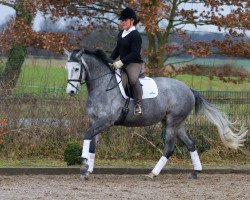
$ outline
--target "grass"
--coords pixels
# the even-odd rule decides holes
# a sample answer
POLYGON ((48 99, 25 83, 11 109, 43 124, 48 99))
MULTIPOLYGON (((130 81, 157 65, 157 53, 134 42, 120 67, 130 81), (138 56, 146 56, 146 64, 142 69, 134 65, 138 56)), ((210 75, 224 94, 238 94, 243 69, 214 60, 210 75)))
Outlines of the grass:
MULTIPOLYGON (((211 151, 206 154, 200 155, 201 162, 205 166, 221 167, 226 166, 231 166, 250 167, 250 159, 246 155, 238 154, 232 154, 236 155, 237 159, 232 159, 229 155, 228 158, 224 157, 219 157, 217 152, 211 151)), ((67 167, 66 163, 62 160, 38 158, 32 158, 30 159, 0 159, 0 167, 67 167)), ((152 160, 144 159, 146 160, 136 159, 127 160, 121 159, 103 159, 97 158, 95 162, 95 166, 112 167, 149 167, 153 168, 158 160, 152 160)), ((177 158, 174 154, 170 159, 167 165, 169 167, 177 167, 181 166, 190 167, 192 166, 191 159, 187 158, 183 159, 177 158)))
POLYGON ((227 83, 222 82, 224 81, 219 80, 219 78, 215 78, 212 80, 205 76, 184 75, 183 75, 177 75, 175 78, 185 83, 190 87, 197 90, 204 91, 208 90, 211 91, 249 91, 250 87, 250 82, 247 82, 247 81, 241 84, 227 83))
MULTIPOLYGON (((32 93, 51 95, 58 95, 60 96, 65 95, 65 90, 67 77, 67 73, 62 64, 62 60, 56 61, 60 64, 54 66, 47 64, 45 59, 45 61, 31 65, 33 63, 30 61, 26 61, 22 69, 22 72, 19 79, 17 84, 16 93, 20 94, 25 93, 32 93)), ((202 91, 210 90, 223 91, 249 91, 250 86, 250 82, 245 82, 241 84, 225 83, 217 78, 215 78, 212 80, 205 76, 181 75, 177 75, 175 78, 186 83, 189 86, 194 89, 202 91)), ((86 94, 86 87, 82 86, 81 89, 82 93, 86 94)), ((51 64, 56 64, 55 62, 51 64)))
POLYGON ((47 159, 34 158, 30 159, 0 159, 0 167, 24 167, 22 166, 29 167, 65 167, 66 165, 66 163, 64 161, 52 159, 47 159))
MULTIPOLYGON (((43 65, 42 64, 40 65, 31 66, 29 65, 24 65, 16 86, 15 93, 23 95, 24 94, 35 94, 38 96, 44 96, 48 97, 53 96, 67 96, 66 92, 65 92, 67 76, 67 72, 64 67, 61 67, 61 65, 56 67, 43 65)), ((80 87, 80 95, 86 95, 87 90, 85 86, 80 87)))
MULTIPOLYGON (((25 159, 21 160, 9 159, 0 159, 0 167, 24 167, 22 166, 29 167, 67 167, 66 162, 65 162, 62 160, 44 159, 35 158, 31 159, 25 159)), ((151 160, 151 161, 146 160, 142 161, 143 160, 137 160, 125 161, 121 159, 122 160, 104 160, 96 159, 95 165, 98 166, 110 166, 110 167, 114 166, 118 167, 125 166, 134 166, 151 167, 156 161, 151 160)))
POLYGON ((18 82, 19 85, 41 85, 43 84, 51 87, 56 85, 59 87, 65 86, 65 81, 67 77, 67 73, 65 69, 64 68, 54 67, 41 67, 43 66, 29 67, 25 66, 22 68, 22 72, 18 82))
POLYGON ((167 62, 166 60, 166 64, 171 63, 177 63, 179 64, 174 64, 177 66, 182 66, 186 64, 193 65, 191 64, 195 64, 209 66, 213 67, 214 66, 222 66, 226 64, 240 68, 244 68, 245 69, 250 70, 250 60, 248 59, 236 59, 230 58, 226 59, 212 58, 198 58, 194 60, 190 59, 191 58, 170 58, 167 62), (190 61, 190 62, 179 63, 184 61, 190 61), (191 61, 189 60, 193 60, 191 61))

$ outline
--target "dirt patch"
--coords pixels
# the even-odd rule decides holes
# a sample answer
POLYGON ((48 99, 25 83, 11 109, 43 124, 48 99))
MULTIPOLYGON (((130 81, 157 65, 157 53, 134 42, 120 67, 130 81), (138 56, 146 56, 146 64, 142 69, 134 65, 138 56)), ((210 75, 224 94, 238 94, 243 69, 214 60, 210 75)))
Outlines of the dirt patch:
POLYGON ((66 175, 54 176, 46 175, 0 176, 0 199, 13 199, 17 200, 22 199, 75 199, 107 200, 118 199, 134 199, 138 200, 153 199, 167 199, 176 200, 182 199, 189 200, 213 199, 222 200, 226 199, 241 200, 250 199, 250 175, 240 174, 215 174, 211 175, 207 174, 200 174, 198 181, 188 179, 188 174, 169 175, 161 175, 153 181, 148 181, 144 180, 144 175, 92 175, 89 181, 83 181, 79 175, 66 175))

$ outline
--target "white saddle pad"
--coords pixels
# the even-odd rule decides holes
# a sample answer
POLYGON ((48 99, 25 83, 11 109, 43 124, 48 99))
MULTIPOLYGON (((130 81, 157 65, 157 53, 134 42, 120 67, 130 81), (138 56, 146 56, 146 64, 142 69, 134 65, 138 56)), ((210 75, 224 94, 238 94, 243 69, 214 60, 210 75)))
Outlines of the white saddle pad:
MULTIPOLYGON (((158 88, 155 82, 152 78, 146 77, 144 78, 139 78, 139 80, 142 85, 143 94, 142 99, 154 98, 158 96, 158 88)), ((119 84, 119 87, 122 94, 125 99, 129 98, 126 94, 124 88, 122 84, 120 73, 120 71, 118 68, 116 71, 116 78, 119 84)))

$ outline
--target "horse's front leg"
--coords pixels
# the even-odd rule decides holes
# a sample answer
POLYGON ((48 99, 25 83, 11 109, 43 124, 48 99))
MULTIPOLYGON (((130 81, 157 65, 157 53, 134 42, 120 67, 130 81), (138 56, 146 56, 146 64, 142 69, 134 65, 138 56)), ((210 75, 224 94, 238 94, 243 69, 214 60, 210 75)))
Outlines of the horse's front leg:
POLYGON ((85 135, 83 143, 83 146, 81 158, 82 159, 81 172, 82 178, 87 179, 88 179, 89 175, 93 170, 94 162, 95 155, 94 152, 90 152, 93 150, 93 146, 91 145, 95 145, 93 140, 95 136, 96 136, 102 131, 108 128, 114 124, 115 120, 112 120, 112 117, 106 117, 108 118, 98 120, 94 123, 93 124, 90 129, 89 129, 85 135))
POLYGON ((85 176, 86 177, 87 177, 93 172, 94 168, 95 158, 96 148, 96 144, 98 140, 98 135, 96 136, 92 139, 90 143, 89 154, 89 160, 88 158, 87 163, 82 160, 83 164, 82 165, 81 170, 85 176), (87 172, 86 170, 87 168, 87 172))

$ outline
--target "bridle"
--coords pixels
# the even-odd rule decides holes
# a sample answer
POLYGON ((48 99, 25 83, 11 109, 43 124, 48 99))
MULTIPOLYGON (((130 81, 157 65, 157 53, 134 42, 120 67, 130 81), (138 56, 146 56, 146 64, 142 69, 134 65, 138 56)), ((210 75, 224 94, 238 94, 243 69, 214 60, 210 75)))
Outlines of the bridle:
MULTIPOLYGON (((115 76, 115 74, 118 74, 120 76, 115 70, 108 66, 107 67, 109 68, 110 72, 104 74, 96 78, 88 80, 86 80, 83 82, 82 83, 82 78, 83 70, 87 71, 87 69, 85 65, 82 61, 83 60, 77 60, 79 61, 73 60, 69 60, 66 62, 72 62, 80 64, 80 74, 78 79, 68 79, 67 82, 69 84, 78 91, 79 90, 78 87, 77 87, 73 84, 71 83, 74 82, 79 82, 81 86, 82 85, 85 84, 85 83, 94 81, 99 79, 100 78, 101 78, 109 74, 113 74, 113 75, 110 80, 108 84, 108 87, 111 81, 115 76)), ((113 89, 119 85, 121 81, 120 82, 116 84, 116 85, 111 88, 107 88, 106 91, 109 91, 113 89)))
POLYGON ((77 90, 78 90, 78 86, 77 88, 74 84, 71 83, 74 82, 79 82, 81 85, 85 83, 86 82, 82 82, 82 76, 84 68, 86 71, 86 68, 84 64, 82 63, 84 62, 79 62, 73 60, 69 60, 69 61, 66 62, 71 62, 78 63, 78 64, 80 63, 80 70, 80 74, 78 79, 68 79, 67 82, 69 84, 77 90))

